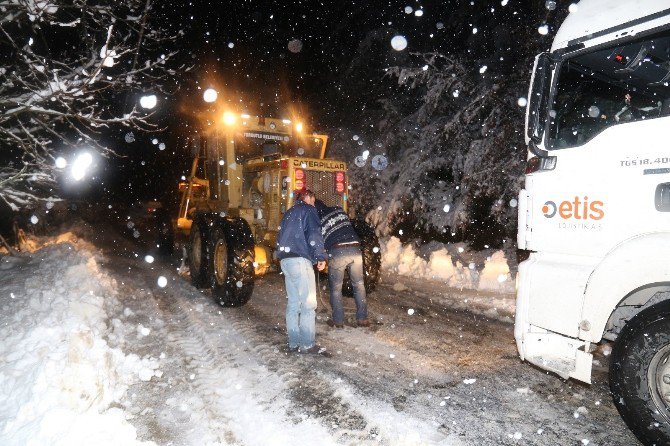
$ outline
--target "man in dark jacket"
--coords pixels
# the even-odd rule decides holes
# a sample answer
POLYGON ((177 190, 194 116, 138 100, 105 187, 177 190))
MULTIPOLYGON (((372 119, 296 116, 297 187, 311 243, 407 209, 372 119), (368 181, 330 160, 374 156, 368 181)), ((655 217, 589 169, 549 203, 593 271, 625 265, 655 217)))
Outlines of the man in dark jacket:
POLYGON ((315 197, 313 192, 309 190, 300 190, 296 196, 296 202, 285 214, 281 222, 277 243, 278 247, 277 255, 280 260, 281 268, 284 273, 288 299, 286 311, 286 322, 289 341, 289 351, 297 351, 316 354, 322 353, 326 350, 315 343, 315 311, 317 303, 315 276, 313 268, 314 263, 320 271, 325 268, 326 254, 318 216, 314 205, 315 197))
POLYGON ((348 216, 340 206, 328 207, 320 200, 316 200, 315 205, 321 221, 321 231, 324 238, 326 251, 328 252, 328 273, 330 289, 330 301, 332 309, 332 320, 328 321, 329 325, 339 328, 343 328, 344 320, 344 312, 342 300, 342 288, 345 271, 348 270, 352 285, 357 310, 356 317, 358 326, 369 326, 364 278, 363 261, 360 246, 360 240, 352 225, 348 216))

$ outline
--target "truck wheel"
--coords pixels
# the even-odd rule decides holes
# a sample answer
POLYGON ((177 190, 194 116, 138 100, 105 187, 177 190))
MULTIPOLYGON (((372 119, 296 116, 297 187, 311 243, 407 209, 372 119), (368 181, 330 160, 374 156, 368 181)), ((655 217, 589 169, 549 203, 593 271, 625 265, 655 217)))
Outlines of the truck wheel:
POLYGON ((213 294, 219 303, 224 306, 241 306, 248 302, 252 294, 254 285, 254 243, 252 234, 247 222, 239 218, 234 220, 227 220, 219 222, 214 228, 210 239, 211 283, 213 294))
POLYGON ((613 348, 610 367, 610 388, 614 402, 620 414, 628 426, 641 442, 648 445, 655 444, 670 444, 670 301, 665 301, 643 311, 630 320, 621 332, 613 348))
MULTIPOLYGON (((378 239, 374 231, 363 219, 351 220, 353 228, 357 233, 361 241, 361 250, 363 259, 364 277, 365 287, 366 293, 370 293, 375 289, 380 277, 381 261, 381 252, 378 239)), ((343 295, 351 297, 354 293, 348 273, 345 273, 345 277, 343 283, 343 295)))
POLYGON ((208 263, 209 262, 207 224, 203 218, 196 218, 193 222, 190 230, 188 252, 188 263, 192 284, 198 288, 203 288, 209 285, 208 263))

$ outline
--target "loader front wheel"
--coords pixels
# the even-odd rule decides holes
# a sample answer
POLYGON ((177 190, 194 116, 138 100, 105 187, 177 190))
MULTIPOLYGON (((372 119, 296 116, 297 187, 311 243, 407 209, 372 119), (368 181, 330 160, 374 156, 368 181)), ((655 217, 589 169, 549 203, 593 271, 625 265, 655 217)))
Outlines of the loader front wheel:
POLYGON ((211 266, 210 270, 212 274, 210 279, 213 295, 220 305, 233 307, 241 306, 248 302, 252 295, 254 284, 254 243, 252 233, 246 221, 239 219, 221 221, 216 224, 212 232, 209 249, 211 266))
POLYGON ((209 257, 207 226, 204 219, 196 219, 191 226, 189 237, 188 262, 192 284, 198 288, 206 288, 209 284, 209 273, 208 269, 209 257))

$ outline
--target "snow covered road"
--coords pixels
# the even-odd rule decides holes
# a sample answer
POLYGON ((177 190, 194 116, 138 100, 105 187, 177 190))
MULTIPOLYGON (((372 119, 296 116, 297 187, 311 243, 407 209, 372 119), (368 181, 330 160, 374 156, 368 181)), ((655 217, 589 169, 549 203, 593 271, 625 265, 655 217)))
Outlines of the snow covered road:
MULTIPOLYGON (((144 262, 145 252, 110 231, 87 235, 103 252, 95 255, 82 242, 72 261, 77 265, 97 259, 99 289, 90 292, 118 302, 107 306, 107 328, 100 333, 109 346, 135 359, 137 376, 122 396, 115 399, 111 407, 122 412, 136 430, 139 440, 178 445, 229 444, 241 445, 328 444, 445 445, 636 445, 610 401, 604 367, 598 368, 591 387, 550 375, 518 361, 511 324, 456 309, 450 303, 466 301, 469 294, 397 277, 388 279, 368 298, 372 319, 378 322, 368 329, 355 328, 333 329, 324 324, 328 314, 321 302, 317 323, 317 341, 330 351, 331 357, 286 354, 283 316, 285 301, 282 278, 274 273, 258 280, 251 302, 240 309, 221 309, 206 292, 199 292, 177 274, 175 265, 163 261, 144 262), (156 285, 159 275, 168 279, 164 289, 156 285)), ((13 444, 11 425, 17 415, 4 411, 0 424, 2 444, 13 444)), ((63 260, 63 247, 31 254, 35 272, 54 255, 63 260)), ((1 285, 3 309, 10 291, 15 298, 31 292, 11 280, 1 285)), ((0 273, 14 279, 29 270, 17 263, 5 267, 0 273)), ((3 373, 14 365, 8 352, 1 355, 3 373)), ((81 286, 94 286, 81 267, 81 286)), ((62 269, 73 267, 65 262, 62 269)))

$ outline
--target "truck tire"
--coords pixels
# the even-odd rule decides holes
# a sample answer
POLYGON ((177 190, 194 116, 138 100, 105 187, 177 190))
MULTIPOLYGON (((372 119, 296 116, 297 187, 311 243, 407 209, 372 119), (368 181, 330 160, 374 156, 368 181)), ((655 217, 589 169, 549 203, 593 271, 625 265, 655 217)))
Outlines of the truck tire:
POLYGON ((628 426, 641 442, 646 445, 670 445, 670 301, 664 301, 642 311, 629 321, 620 333, 612 352, 609 375, 611 392, 615 404, 620 414, 628 426))
POLYGON ((209 286, 209 274, 208 267, 209 263, 208 230, 208 226, 206 220, 200 217, 196 217, 193 222, 190 231, 187 258, 192 284, 198 288, 204 288, 209 286))
POLYGON ((210 269, 211 273, 210 280, 213 294, 218 303, 224 306, 234 307, 241 306, 248 302, 252 295, 254 284, 254 242, 251 230, 245 220, 238 218, 218 221, 213 228, 210 239, 210 269))
MULTIPOLYGON (((381 251, 378 239, 373 229, 362 219, 350 220, 361 241, 361 250, 363 261, 365 289, 367 294, 374 291, 379 280, 381 267, 381 251)), ((344 296, 353 297, 353 290, 349 274, 345 273, 342 290, 344 296)))

